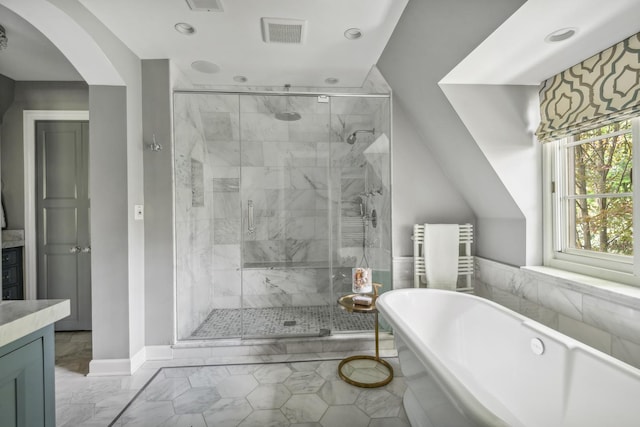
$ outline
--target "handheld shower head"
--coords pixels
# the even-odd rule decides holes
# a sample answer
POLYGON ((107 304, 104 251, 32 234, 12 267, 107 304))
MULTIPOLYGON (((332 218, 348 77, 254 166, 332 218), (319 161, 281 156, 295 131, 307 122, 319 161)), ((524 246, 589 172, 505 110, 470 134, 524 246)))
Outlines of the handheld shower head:
POLYGON ((346 142, 351 145, 352 145, 356 142, 357 138, 357 134, 362 132, 367 133, 375 134, 375 128, 374 128, 370 130, 363 129, 365 130, 357 130, 352 133, 347 137, 346 142))

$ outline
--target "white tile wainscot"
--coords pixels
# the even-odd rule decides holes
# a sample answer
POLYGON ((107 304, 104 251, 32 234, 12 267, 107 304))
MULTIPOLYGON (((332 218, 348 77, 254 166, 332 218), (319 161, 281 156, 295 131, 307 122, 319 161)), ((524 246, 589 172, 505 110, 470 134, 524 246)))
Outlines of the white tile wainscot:
POLYGON ((393 258, 393 289, 409 288, 413 287, 413 256, 406 256, 402 257, 398 256, 393 258))
POLYGON ((492 300, 634 366, 640 369, 640 288, 633 287, 547 267, 515 267, 476 257, 476 273, 475 294, 492 300))

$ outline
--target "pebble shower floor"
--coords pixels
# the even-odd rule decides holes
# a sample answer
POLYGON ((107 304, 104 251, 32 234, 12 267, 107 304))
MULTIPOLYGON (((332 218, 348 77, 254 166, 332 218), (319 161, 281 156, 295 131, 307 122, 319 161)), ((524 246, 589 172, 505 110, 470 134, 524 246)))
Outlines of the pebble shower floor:
POLYGON ((369 314, 350 313, 337 307, 326 306, 319 306, 230 309, 214 309, 200 326, 193 333, 188 339, 228 338, 242 336, 242 325, 245 325, 245 336, 261 336, 268 337, 291 336, 322 336, 330 334, 330 310, 333 310, 333 331, 345 332, 350 331, 369 331, 374 329, 374 316, 369 314))

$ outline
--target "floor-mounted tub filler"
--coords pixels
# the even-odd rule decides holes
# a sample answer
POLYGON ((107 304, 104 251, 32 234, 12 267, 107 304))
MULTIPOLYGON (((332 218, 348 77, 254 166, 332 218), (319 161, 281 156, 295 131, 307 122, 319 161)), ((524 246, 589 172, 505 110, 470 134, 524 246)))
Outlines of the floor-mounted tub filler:
POLYGON ((413 427, 467 426, 552 427, 600 427, 605 426, 628 427, 640 425, 640 371, 622 362, 497 304, 472 295, 448 291, 425 289, 401 289, 385 293, 377 299, 378 310, 393 328, 402 372, 408 382, 403 404, 413 427))

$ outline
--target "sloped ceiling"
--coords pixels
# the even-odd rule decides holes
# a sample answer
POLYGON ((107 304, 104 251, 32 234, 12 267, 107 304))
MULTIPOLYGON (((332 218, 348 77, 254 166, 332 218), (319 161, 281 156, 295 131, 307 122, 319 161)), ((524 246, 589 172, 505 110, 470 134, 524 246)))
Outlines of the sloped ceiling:
POLYGON ((379 68, 393 89, 395 98, 404 108, 434 154, 438 157, 445 172, 468 202, 478 216, 513 218, 522 218, 522 214, 504 188, 439 87, 438 83, 445 75, 521 5, 521 1, 505 0, 496 0, 489 2, 470 0, 460 0, 453 2, 445 0, 410 1, 378 64, 379 68))
POLYGON ((447 177, 467 202, 478 219, 488 218, 510 228, 509 239, 505 239, 503 250, 498 253, 482 249, 485 244, 492 248, 498 246, 490 241, 493 236, 479 220, 476 251, 487 257, 520 266, 525 263, 524 216, 443 93, 438 84, 441 79, 510 16, 521 5, 522 1, 504 0, 481 1, 469 0, 448 1, 444 0, 411 1, 405 11, 378 63, 379 68, 393 89, 395 101, 400 103, 447 177))
POLYGON ((547 78, 560 72, 640 31, 640 2, 636 0, 618 0, 611 2, 604 2, 600 0, 529 0, 476 47, 474 50, 451 69, 441 83, 504 85, 537 85, 547 78), (558 43, 545 42, 545 37, 554 31, 572 27, 576 32, 574 37, 558 43))

